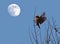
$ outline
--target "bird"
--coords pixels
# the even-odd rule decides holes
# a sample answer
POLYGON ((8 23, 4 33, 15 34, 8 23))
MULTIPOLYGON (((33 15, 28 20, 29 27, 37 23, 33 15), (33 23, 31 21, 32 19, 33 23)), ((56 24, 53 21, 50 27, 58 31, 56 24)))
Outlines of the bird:
POLYGON ((40 25, 38 25, 44 23, 47 18, 46 19, 45 12, 44 12, 40 15, 42 16, 38 16, 38 14, 35 19, 36 23, 36 24, 40 29, 40 25))

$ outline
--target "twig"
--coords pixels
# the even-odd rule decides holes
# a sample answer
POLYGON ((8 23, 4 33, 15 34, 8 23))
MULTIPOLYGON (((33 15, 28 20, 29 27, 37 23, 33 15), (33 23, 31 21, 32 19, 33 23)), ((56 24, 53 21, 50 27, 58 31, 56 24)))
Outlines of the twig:
POLYGON ((49 37, 50 38, 51 34, 55 43, 56 44, 55 38, 54 38, 52 30, 52 27, 49 21, 48 22, 49 26, 51 30, 49 37))
POLYGON ((49 38, 48 33, 49 29, 49 25, 48 24, 48 28, 46 32, 47 32, 46 43, 47 44, 49 44, 49 38))
POLYGON ((28 30, 29 34, 30 40, 32 44, 34 44, 31 37, 30 33, 30 29, 28 30))
POLYGON ((34 16, 34 22, 33 20, 34 26, 34 31, 36 39, 36 41, 35 39, 36 44, 38 44, 38 41, 36 33, 35 24, 35 17, 36 9, 35 7, 34 16))
POLYGON ((41 44, 42 44, 42 37, 41 32, 41 28, 39 28, 40 34, 40 38, 41 44))
POLYGON ((58 30, 55 23, 53 16, 52 18, 53 24, 56 36, 57 40, 57 44, 59 44, 57 32, 58 32, 58 30))

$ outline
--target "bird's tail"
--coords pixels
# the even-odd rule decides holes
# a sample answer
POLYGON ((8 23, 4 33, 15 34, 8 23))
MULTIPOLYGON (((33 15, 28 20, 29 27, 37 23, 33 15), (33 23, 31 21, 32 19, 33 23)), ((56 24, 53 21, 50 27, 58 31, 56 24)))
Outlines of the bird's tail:
POLYGON ((39 30, 40 28, 40 26, 38 25, 39 30))
POLYGON ((38 26, 39 29, 40 27, 39 23, 35 24, 38 26))
POLYGON ((40 25, 39 28, 40 30, 40 25))

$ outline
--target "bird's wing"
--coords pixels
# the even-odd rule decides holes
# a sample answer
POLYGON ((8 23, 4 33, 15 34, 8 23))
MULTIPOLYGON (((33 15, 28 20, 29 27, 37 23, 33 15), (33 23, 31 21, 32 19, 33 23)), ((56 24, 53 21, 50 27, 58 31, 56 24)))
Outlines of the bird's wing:
POLYGON ((44 11, 43 14, 42 13, 40 17, 45 17, 45 13, 44 11))
POLYGON ((43 14, 39 17, 39 21, 41 25, 46 19, 45 12, 43 12, 43 14))

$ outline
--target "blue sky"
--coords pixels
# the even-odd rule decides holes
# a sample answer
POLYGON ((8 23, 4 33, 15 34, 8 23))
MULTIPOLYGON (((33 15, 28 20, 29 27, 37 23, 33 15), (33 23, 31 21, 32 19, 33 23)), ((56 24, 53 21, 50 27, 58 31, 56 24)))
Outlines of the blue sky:
MULTIPOLYGON (((0 0, 0 44, 31 44, 30 40, 29 39, 28 29, 30 26, 30 29, 33 29, 33 23, 34 11, 36 7, 36 14, 41 15, 45 10, 47 18, 51 20, 52 16, 53 16, 56 21, 56 23, 59 27, 60 26, 59 22, 60 22, 59 18, 60 20, 60 1, 58 0, 0 0), (18 17, 14 17, 10 16, 7 10, 9 4, 13 4, 11 3, 15 3, 19 5, 21 9, 21 13, 18 17)), ((46 25, 43 24, 42 26, 44 27, 46 25)), ((46 23, 46 22, 45 21, 45 23, 46 23)), ((52 23, 52 22, 51 21, 51 23, 52 23)), ((43 31, 44 33, 44 30, 43 31)))

